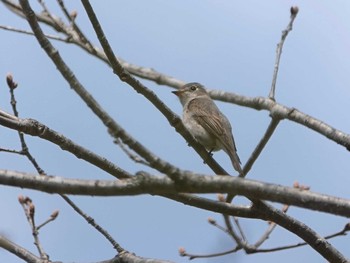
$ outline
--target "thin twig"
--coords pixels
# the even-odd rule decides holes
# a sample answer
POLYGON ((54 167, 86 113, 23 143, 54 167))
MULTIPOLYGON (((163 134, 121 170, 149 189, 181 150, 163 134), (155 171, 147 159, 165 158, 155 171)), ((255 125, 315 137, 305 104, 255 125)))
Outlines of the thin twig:
POLYGON ((208 220, 210 224, 214 226, 226 234, 228 234, 231 238, 231 235, 227 228, 225 228, 217 223, 214 219, 211 218, 208 220))
POLYGON ((272 136, 278 125, 280 121, 279 119, 273 118, 272 118, 267 129, 265 133, 258 144, 255 148, 248 160, 245 164, 243 168, 243 175, 240 174, 239 176, 244 177, 251 169, 253 165, 258 158, 272 136))
MULTIPOLYGON (((29 198, 19 198, 21 204, 26 214, 28 222, 31 224, 36 245, 42 258, 46 260, 49 259, 47 255, 40 244, 38 236, 38 232, 40 228, 41 228, 50 222, 56 219, 59 211, 56 211, 44 222, 38 226, 35 225, 34 218, 34 206, 29 198)), ((72 208, 107 239, 119 253, 126 251, 110 236, 108 232, 95 222, 96 221, 81 210, 81 209, 64 194, 59 194, 72 208)), ((24 136, 22 132, 19 132, 22 146, 22 150, 29 160, 37 170, 40 175, 46 175, 30 153, 29 149, 26 144, 24 136)), ((18 84, 14 81, 12 75, 9 74, 7 77, 7 82, 10 90, 11 98, 11 103, 15 115, 18 119, 19 114, 17 109, 15 95, 14 91, 18 84)))
POLYGON ((75 16, 72 16, 72 13, 69 13, 65 5, 63 0, 57 0, 58 3, 61 8, 62 11, 71 24, 73 28, 73 29, 79 37, 80 40, 86 45, 90 52, 96 54, 96 51, 94 47, 90 41, 89 41, 85 35, 80 29, 76 23, 75 20, 77 14, 75 13, 74 12, 75 16))
POLYGON ((52 12, 48 9, 44 0, 38 0, 39 4, 41 5, 43 9, 43 13, 51 20, 54 25, 55 28, 59 28, 60 30, 65 32, 66 34, 71 36, 70 32, 67 29, 64 25, 63 21, 59 20, 59 23, 57 20, 59 19, 57 19, 52 16, 52 12))
POLYGON ((19 200, 19 201, 23 209, 26 216, 28 222, 31 228, 35 246, 36 246, 41 258, 45 263, 49 258, 49 257, 45 252, 41 244, 39 237, 39 233, 35 223, 35 207, 30 198, 26 198, 20 195, 19 200))
POLYGON ((237 217, 233 217, 233 219, 237 228, 238 229, 243 241, 246 243, 247 243, 247 239, 244 232, 242 227, 241 226, 238 218, 237 217))
POLYGON ((56 209, 50 216, 49 218, 39 225, 37 226, 37 230, 41 229, 43 227, 49 223, 55 220, 57 217, 59 213, 58 209, 57 211, 56 209))
MULTIPOLYGON (((28 147, 25 141, 24 136, 22 132, 18 131, 19 138, 21 143, 21 148, 22 148, 21 152, 25 155, 32 164, 39 174, 44 175, 45 173, 43 169, 39 166, 35 159, 31 154, 28 149, 28 147)), ((11 99, 11 101, 10 101, 14 115, 14 116, 18 117, 19 115, 17 108, 16 101, 14 93, 15 88, 17 87, 17 83, 13 81, 13 77, 10 73, 7 76, 7 85, 8 83, 11 99)))
MULTIPOLYGON (((256 249, 262 245, 269 237, 275 228, 276 228, 277 224, 274 222, 269 222, 269 225, 267 229, 257 242, 254 244, 254 248, 256 248, 256 249)), ((285 205, 282 209, 283 212, 286 213, 289 207, 288 205, 285 205)))
POLYGON ((91 225, 107 239, 119 253, 121 253, 125 251, 125 249, 121 247, 119 243, 118 244, 109 233, 98 224, 97 224, 93 218, 85 213, 73 202, 65 195, 61 195, 61 196, 71 207, 91 225))
MULTIPOLYGON (((267 249, 258 249, 253 253, 269 252, 273 252, 290 249, 304 246, 309 244, 305 242, 301 242, 293 245, 289 245, 283 246, 267 249)), ((324 239, 328 240, 333 238, 335 237, 348 235, 346 233, 350 231, 349 227, 345 227, 340 231, 329 235, 324 237, 324 239)))
POLYGON ((243 239, 242 237, 237 234, 233 227, 231 223, 230 218, 228 215, 224 215, 224 219, 227 229, 227 230, 229 234, 234 240, 239 248, 244 248, 242 249, 247 250, 247 244, 243 239))
MULTIPOLYGON (((243 173, 238 176, 243 177, 245 177, 252 167, 253 165, 260 155, 262 151, 271 137, 273 133, 277 127, 280 121, 280 120, 276 118, 272 118, 269 125, 262 138, 258 144, 255 148, 250 157, 246 163, 243 168, 243 173)), ((226 202, 231 202, 234 197, 234 195, 227 195, 226 200, 226 202)))
POLYGON ((222 252, 209 254, 205 254, 201 255, 197 254, 190 254, 185 251, 184 250, 180 252, 180 255, 184 257, 188 257, 190 261, 191 260, 198 258, 209 258, 222 256, 226 255, 239 251, 241 248, 237 246, 237 247, 234 248, 230 250, 222 252))
MULTIPOLYGON (((34 36, 33 32, 16 28, 8 26, 0 25, 0 29, 2 29, 13 32, 20 33, 28 35, 34 36)), ((63 42, 69 42, 69 38, 65 38, 53 35, 47 34, 44 35, 47 37, 47 38, 63 42)))
POLYGON ((131 174, 124 170, 105 158, 100 156, 77 144, 68 138, 61 134, 53 130, 41 123, 35 120, 31 119, 21 119, 8 114, 0 110, 0 124, 4 126, 33 136, 37 136, 58 145, 61 149, 69 152, 76 156, 77 158, 82 159, 94 165, 104 171, 120 179, 125 178, 130 178, 131 174))
POLYGON ((281 39, 277 46, 276 53, 276 57, 272 82, 271 89, 268 97, 273 100, 275 100, 275 93, 277 77, 280 63, 280 59, 282 52, 283 46, 286 38, 288 34, 292 29, 293 27, 293 23, 297 15, 299 10, 298 7, 291 7, 290 11, 291 15, 290 17, 290 21, 286 29, 282 31, 282 34, 281 39))
POLYGON ((129 158, 134 161, 134 162, 143 164, 147 166, 151 166, 148 162, 143 159, 138 155, 135 154, 131 152, 121 140, 120 138, 116 138, 114 141, 129 158))
POLYGON ((0 148, 0 152, 4 152, 16 154, 23 155, 25 154, 21 151, 15 150, 10 149, 0 148))
POLYGON ((326 259, 330 262, 339 262, 344 263, 349 262, 338 250, 312 229, 305 224, 275 208, 262 201, 255 200, 254 202, 253 209, 256 209, 266 216, 266 220, 272 221, 285 228, 292 232, 301 238, 306 242, 316 251, 326 259))

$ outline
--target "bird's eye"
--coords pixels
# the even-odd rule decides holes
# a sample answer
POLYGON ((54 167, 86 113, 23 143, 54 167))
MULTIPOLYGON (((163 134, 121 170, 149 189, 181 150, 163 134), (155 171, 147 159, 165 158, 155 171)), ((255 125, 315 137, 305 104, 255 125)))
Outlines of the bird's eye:
POLYGON ((195 91, 197 88, 197 87, 193 85, 193 86, 190 87, 191 91, 195 91))

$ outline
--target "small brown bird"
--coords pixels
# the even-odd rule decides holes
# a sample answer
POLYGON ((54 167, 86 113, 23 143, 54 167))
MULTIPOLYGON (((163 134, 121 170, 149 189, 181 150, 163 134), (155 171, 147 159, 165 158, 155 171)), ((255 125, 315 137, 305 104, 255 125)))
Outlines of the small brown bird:
POLYGON ((214 151, 223 150, 228 154, 235 170, 241 174, 243 173, 240 163, 240 161, 235 144, 230 123, 226 117, 219 109, 201 84, 197 83, 188 83, 172 93, 178 96, 183 107, 183 115, 182 119, 185 126, 192 135, 200 143, 210 152, 214 151))

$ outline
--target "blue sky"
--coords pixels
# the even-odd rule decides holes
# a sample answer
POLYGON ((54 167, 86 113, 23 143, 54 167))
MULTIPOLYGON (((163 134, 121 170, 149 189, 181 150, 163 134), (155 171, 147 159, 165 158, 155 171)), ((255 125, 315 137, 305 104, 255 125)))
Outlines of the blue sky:
MULTIPOLYGON (((289 20, 289 6, 298 5, 300 11, 284 47, 277 84, 276 101, 311 115, 347 133, 350 129, 348 114, 350 109, 349 68, 350 21, 348 1, 192 1, 111 1, 91 1, 97 15, 116 54, 129 62, 154 69, 184 81, 198 81, 210 88, 229 91, 248 96, 267 96, 270 88, 277 44, 289 20)), ((20 116, 38 120, 87 148, 101 154, 130 172, 148 169, 131 161, 113 143, 105 128, 69 87, 33 37, 0 30, 0 104, 2 109, 10 112, 9 96, 5 81, 6 74, 11 71, 19 86, 16 92, 20 116)), ((201 254, 218 252, 232 247, 231 239, 207 223, 207 218, 212 217, 221 222, 221 215, 189 207, 159 197, 140 196, 115 198, 71 197, 81 208, 93 217, 125 248, 141 256, 159 258, 182 262, 189 261, 178 256, 178 247, 183 246, 189 252, 201 254)), ((157 110, 139 94, 119 80, 107 66, 74 46, 52 42, 79 79, 98 101, 129 133, 162 158, 185 169, 211 174, 210 170, 157 110)), ((349 175, 350 170, 349 151, 322 136, 296 123, 283 120, 248 177, 253 179, 290 186, 295 181, 311 186, 313 191, 349 198, 349 175)), ((115 252, 107 242, 57 196, 29 190, 0 186, 1 208, 0 231, 17 243, 35 252, 30 230, 16 198, 20 194, 30 196, 36 204, 37 222, 43 221, 56 209, 60 210, 59 217, 40 232, 44 247, 52 260, 90 262, 114 257, 115 252)), ((36 138, 27 137, 27 141, 34 156, 48 174, 72 178, 97 179, 112 179, 107 174, 61 150, 56 146, 36 138)), ((239 154, 243 163, 247 160, 268 125, 269 113, 218 102, 219 106, 231 121, 239 154)), ((309 247, 294 250, 246 256, 243 252, 214 259, 197 259, 201 262, 294 262, 303 258, 309 262, 319 262, 323 259, 309 247)), ((323 235, 337 232, 347 223, 346 219, 292 207, 289 213, 323 235)), ((181 105, 168 87, 141 80, 152 90, 174 111, 181 115, 181 105)), ((0 168, 34 172, 34 168, 23 158, 1 152, 0 168)), ((278 227, 263 247, 271 247, 299 242, 298 238, 278 227)), ((69 7, 78 11, 77 22, 94 43, 98 43, 79 1, 66 1, 69 7)), ((241 220, 249 241, 255 242, 265 230, 267 223, 254 220, 241 220)), ((20 149, 17 134, 0 126, 0 147, 20 149)), ((12 14, 1 5, 0 24, 28 29, 26 22, 12 14)), ((340 237, 330 241, 349 258, 348 249, 349 237, 340 237)), ((227 170, 231 169, 230 159, 220 151, 213 156, 227 170)), ((20 262, 17 258, 1 250, 0 259, 5 262, 20 262)), ((57 13, 59 9, 51 1, 48 6, 57 13)), ((45 32, 54 32, 44 27, 45 32)))

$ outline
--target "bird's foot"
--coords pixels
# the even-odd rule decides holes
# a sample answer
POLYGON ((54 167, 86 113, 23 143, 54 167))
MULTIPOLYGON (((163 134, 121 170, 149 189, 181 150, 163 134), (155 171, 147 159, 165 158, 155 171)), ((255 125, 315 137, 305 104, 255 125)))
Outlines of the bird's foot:
MULTIPOLYGON (((213 156, 213 155, 212 151, 214 150, 210 150, 208 153, 208 156, 209 158, 213 156)), ((206 164, 207 163, 204 159, 203 163, 206 164)))

